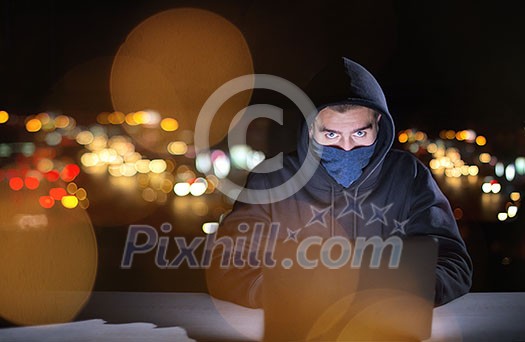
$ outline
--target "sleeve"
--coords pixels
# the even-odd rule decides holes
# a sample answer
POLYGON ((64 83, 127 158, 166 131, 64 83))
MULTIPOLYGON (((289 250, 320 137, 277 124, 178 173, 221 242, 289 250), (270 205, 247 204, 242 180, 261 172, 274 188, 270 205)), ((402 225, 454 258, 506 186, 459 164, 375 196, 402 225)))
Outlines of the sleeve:
POLYGON ((429 235, 437 238, 439 244, 436 274, 435 297, 435 306, 440 306, 468 292, 471 286, 473 267, 464 242, 461 237, 449 203, 429 171, 421 162, 416 161, 416 174, 411 191, 409 211, 408 234, 413 235, 429 235))
MULTIPOLYGON (((261 307, 262 279, 262 272, 261 265, 264 245, 271 222, 270 218, 269 205, 244 203, 237 201, 232 210, 221 222, 213 245, 211 253, 211 264, 206 270, 206 277, 209 293, 214 297, 248 307, 255 308, 261 307)), ((251 174, 248 178, 246 188, 264 188, 264 180, 261 175, 251 174)))

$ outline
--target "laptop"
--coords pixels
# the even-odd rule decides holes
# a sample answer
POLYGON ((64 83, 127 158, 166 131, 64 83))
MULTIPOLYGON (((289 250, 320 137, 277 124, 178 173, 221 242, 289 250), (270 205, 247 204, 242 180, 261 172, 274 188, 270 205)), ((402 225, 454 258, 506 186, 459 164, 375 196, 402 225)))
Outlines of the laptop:
POLYGON ((394 247, 389 245, 384 248, 379 257, 371 244, 361 249, 359 255, 356 240, 350 261, 336 267, 334 261, 344 261, 345 257, 341 244, 332 244, 328 249, 319 245, 310 245, 303 261, 308 261, 307 268, 297 262, 291 266, 290 260, 298 260, 297 245, 293 248, 287 243, 280 244, 275 252, 276 266, 263 268, 264 341, 420 341, 430 337, 434 303, 435 281, 435 272, 438 249, 437 239, 426 236, 404 238, 400 254, 396 257, 394 247), (328 264, 319 262, 314 268, 312 262, 323 252, 330 257, 328 264), (397 267, 391 266, 397 262, 397 267))

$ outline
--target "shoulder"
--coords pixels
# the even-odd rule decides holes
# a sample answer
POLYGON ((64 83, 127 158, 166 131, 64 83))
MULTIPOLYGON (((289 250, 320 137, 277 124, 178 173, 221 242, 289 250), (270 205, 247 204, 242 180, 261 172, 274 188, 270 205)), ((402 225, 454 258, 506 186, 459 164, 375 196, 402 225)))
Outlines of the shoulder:
POLYGON ((418 158, 413 155, 412 153, 405 151, 397 149, 392 149, 387 153, 386 157, 386 160, 390 159, 390 162, 395 163, 407 163, 414 164, 419 162, 418 158))
POLYGON ((384 163, 384 167, 389 170, 399 170, 406 176, 412 178, 417 178, 421 176, 426 176, 430 175, 430 171, 427 166, 422 163, 416 156, 409 152, 401 150, 395 149, 391 149, 386 155, 384 163))
POLYGON ((248 188, 261 189, 275 186, 283 183, 295 174, 300 167, 300 163, 296 153, 291 153, 287 154, 283 154, 275 156, 272 158, 264 161, 252 170, 248 176, 247 182, 248 188))

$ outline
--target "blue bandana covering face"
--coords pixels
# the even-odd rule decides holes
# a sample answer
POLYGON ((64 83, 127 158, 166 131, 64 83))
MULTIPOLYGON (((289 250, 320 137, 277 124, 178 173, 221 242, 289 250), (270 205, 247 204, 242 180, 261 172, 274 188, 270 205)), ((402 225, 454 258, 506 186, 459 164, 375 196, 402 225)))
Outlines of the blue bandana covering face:
POLYGON ((314 148, 320 157, 321 165, 326 169, 333 179, 343 186, 347 188, 355 181, 357 180, 362 173, 362 171, 368 164, 375 148, 376 143, 369 146, 360 147, 347 151, 336 147, 319 145, 314 139, 313 142, 314 148))

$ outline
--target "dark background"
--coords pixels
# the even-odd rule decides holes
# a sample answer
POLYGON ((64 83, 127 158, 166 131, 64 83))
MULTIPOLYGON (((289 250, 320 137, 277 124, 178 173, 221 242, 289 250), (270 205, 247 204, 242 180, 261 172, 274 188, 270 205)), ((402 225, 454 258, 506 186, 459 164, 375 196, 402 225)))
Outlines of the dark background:
MULTIPOLYGON (((332 61, 341 56, 347 56, 361 63, 373 73, 383 87, 398 130, 413 127, 423 130, 435 138, 442 129, 472 129, 488 138, 491 150, 503 158, 513 158, 524 153, 523 110, 525 103, 523 80, 525 76, 525 26, 521 1, 488 2, 484 4, 471 1, 454 2, 430 1, 248 1, 10 1, 2 0, 0 11, 0 109, 20 115, 40 112, 53 88, 69 70, 80 64, 114 55, 130 31, 145 19, 163 10, 180 7, 194 7, 206 9, 223 16, 237 26, 244 35, 252 54, 255 72, 277 75, 289 80, 314 96, 330 78, 332 61)), ((520 274, 523 270, 523 261, 502 265, 502 257, 525 252, 521 219, 504 225, 497 222, 460 222, 461 229, 475 262, 476 272, 473 291, 502 291, 525 290, 520 274), (496 241, 498 248, 491 248, 496 241)), ((143 259, 135 270, 115 272, 121 255, 126 231, 124 227, 96 227, 100 250, 100 276, 97 280, 96 289, 125 290, 206 290, 200 271, 188 278, 176 276, 172 271, 146 269, 153 259, 143 259)), ((270 153, 294 148, 293 128, 281 129, 274 124, 275 131, 267 146, 270 153)), ((2 141, 14 141, 22 139, 17 132, 2 130, 2 141)), ((254 94, 253 102, 280 101, 263 92, 254 94)), ((158 209, 150 225, 159 226, 163 209, 158 209)), ((79 123, 95 122, 96 112, 92 116, 76 117, 79 123)), ((101 62, 99 72, 111 67, 101 62)))
POLYGON ((1 8, 0 90, 2 107, 15 112, 32 112, 40 110, 41 103, 51 88, 72 67, 99 57, 113 55, 133 28, 151 15, 170 8, 183 7, 203 8, 224 16, 241 30, 252 52, 255 72, 281 76, 306 89, 312 88, 333 59, 343 55, 362 63, 377 77, 384 89, 399 127, 416 126, 428 130, 451 126, 468 127, 486 134, 511 131, 520 126, 525 99, 522 93, 525 70, 524 24, 520 1, 492 2, 485 4, 467 1, 457 2, 397 1, 292 1, 282 2, 260 1, 108 1, 101 2, 41 1, 4 1, 1 8))

